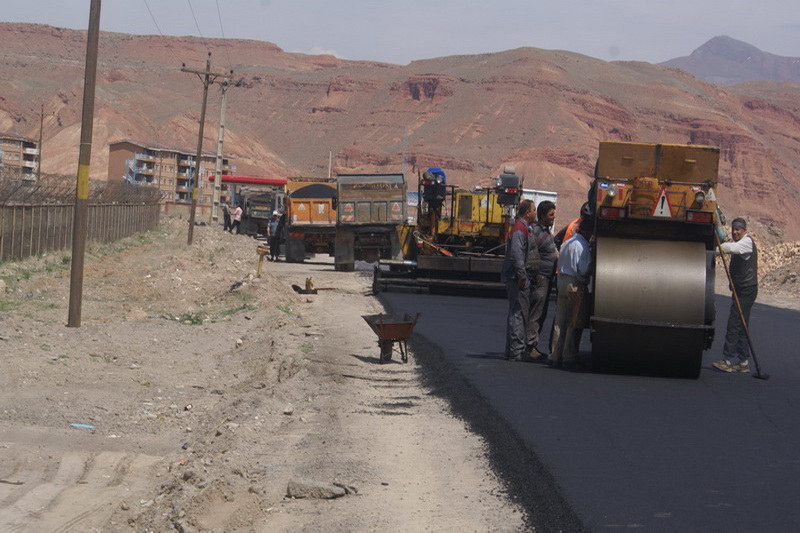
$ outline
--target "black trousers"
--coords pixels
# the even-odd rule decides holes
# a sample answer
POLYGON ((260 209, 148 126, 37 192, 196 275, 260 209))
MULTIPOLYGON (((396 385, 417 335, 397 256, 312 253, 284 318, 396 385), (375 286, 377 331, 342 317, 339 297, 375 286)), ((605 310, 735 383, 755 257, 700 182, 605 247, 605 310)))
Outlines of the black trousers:
MULTIPOLYGON (((733 360, 746 361, 750 355, 750 351, 746 333, 740 316, 736 307, 736 303, 732 298, 731 310, 728 318, 726 335, 723 350, 723 356, 728 360, 733 360)), ((756 299, 758 291, 757 285, 746 287, 741 287, 736 289, 741 309, 746 323, 749 329, 749 323, 750 313, 756 299)))
POLYGON ((280 236, 269 237, 270 258, 275 259, 279 256, 280 250, 280 236))

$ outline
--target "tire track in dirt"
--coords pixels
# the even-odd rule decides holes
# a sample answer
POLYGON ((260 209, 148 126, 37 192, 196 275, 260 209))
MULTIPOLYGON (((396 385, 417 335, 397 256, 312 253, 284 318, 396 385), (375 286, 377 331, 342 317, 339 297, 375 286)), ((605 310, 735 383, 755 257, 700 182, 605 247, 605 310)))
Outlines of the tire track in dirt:
MULTIPOLYGON (((2 503, 0 510, 0 531, 72 531, 102 529, 117 508, 116 502, 131 500, 136 494, 146 495, 153 472, 153 467, 161 461, 160 457, 120 452, 89 453, 65 450, 59 457, 50 457, 58 463, 54 472, 29 469, 26 464, 35 464, 27 454, 17 457, 14 478, 22 483, 6 489, 0 488, 2 503)), ((30 450, 36 450, 35 446, 18 443, 30 450)))

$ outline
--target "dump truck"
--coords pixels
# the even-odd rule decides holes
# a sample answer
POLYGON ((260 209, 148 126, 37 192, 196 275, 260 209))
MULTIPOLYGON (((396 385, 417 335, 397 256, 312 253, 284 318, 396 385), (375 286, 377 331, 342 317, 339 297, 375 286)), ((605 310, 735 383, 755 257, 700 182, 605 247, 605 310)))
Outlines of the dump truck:
POLYGON ((466 190, 448 183, 445 172, 437 167, 432 167, 418 176, 418 195, 420 203, 416 225, 402 227, 403 260, 380 261, 384 269, 375 269, 374 289, 378 291, 400 286, 438 290, 450 289, 498 293, 504 293, 505 287, 500 279, 506 242, 521 193, 520 180, 513 168, 508 167, 491 181, 493 185, 466 190))
POLYGON ((287 182, 286 215, 286 226, 285 230, 286 240, 285 254, 287 262, 303 262, 308 254, 324 253, 333 256, 336 231, 336 200, 337 192, 335 180, 331 178, 289 178, 287 182))
POLYGON ((334 248, 334 262, 336 271, 353 271, 356 259, 372 263, 382 259, 401 257, 398 227, 406 222, 406 183, 403 174, 341 174, 336 177, 337 194, 336 198, 337 218, 334 248))
POLYGON ((264 186, 242 187, 235 200, 242 206, 242 212, 241 231, 250 236, 266 235, 268 222, 273 212, 283 210, 285 191, 283 185, 266 185, 264 186))
POLYGON ((711 347, 714 338, 715 310, 714 302, 716 193, 720 149, 711 146, 617 142, 601 142, 594 180, 589 193, 595 214, 594 241, 594 275, 590 324, 593 365, 595 369, 697 378, 700 372, 703 351, 711 347))

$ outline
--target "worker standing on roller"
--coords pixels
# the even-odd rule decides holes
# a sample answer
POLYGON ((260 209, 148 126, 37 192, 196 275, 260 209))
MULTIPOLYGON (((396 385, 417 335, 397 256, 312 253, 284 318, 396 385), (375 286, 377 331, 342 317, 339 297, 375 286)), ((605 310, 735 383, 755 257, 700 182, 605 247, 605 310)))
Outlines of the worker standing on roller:
POLYGON ((579 347, 583 326, 576 324, 581 307, 585 304, 592 264, 590 242, 593 225, 588 219, 580 222, 573 237, 562 245, 558 262, 558 298, 553 333, 553 351, 548 362, 549 366, 578 370, 582 369, 583 365, 579 358, 579 347))
POLYGON ((754 241, 746 232, 746 221, 742 218, 735 218, 731 224, 731 231, 733 238, 733 242, 721 243, 722 252, 730 255, 730 275, 732 283, 731 289, 738 297, 741 314, 737 308, 735 298, 732 303, 727 325, 727 329, 723 351, 723 359, 712 363, 713 367, 724 372, 739 372, 746 373, 750 371, 749 362, 750 350, 745 328, 749 326, 750 311, 756 299, 758 291, 757 270, 758 265, 757 260, 758 253, 754 241))
POLYGON ((506 248, 501 277, 506 284, 509 301, 507 320, 505 355, 506 359, 512 361, 521 361, 526 359, 526 327, 529 311, 530 283, 526 270, 529 248, 529 225, 533 223, 535 218, 531 200, 524 200, 518 205, 516 221, 510 232, 506 248))

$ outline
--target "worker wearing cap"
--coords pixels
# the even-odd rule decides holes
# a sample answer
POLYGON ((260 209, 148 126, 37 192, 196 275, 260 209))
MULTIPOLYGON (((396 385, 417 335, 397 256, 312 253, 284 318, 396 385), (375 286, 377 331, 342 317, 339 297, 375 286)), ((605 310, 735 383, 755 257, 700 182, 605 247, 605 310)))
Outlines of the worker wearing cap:
POLYGON ((579 215, 579 217, 573 220, 566 226, 559 231, 554 237, 554 241, 557 248, 560 251, 562 244, 569 240, 576 233, 578 225, 580 224, 582 220, 586 220, 593 225, 594 221, 594 210, 589 202, 585 202, 582 206, 579 215))
POLYGON ((506 359, 512 361, 521 361, 527 359, 526 348, 526 328, 529 312, 530 280, 526 271, 529 249, 529 227, 535 220, 535 213, 532 202, 524 199, 517 208, 517 218, 510 232, 506 247, 501 277, 506 284, 509 301, 507 320, 505 355, 506 359))
POLYGON ((267 234, 270 251, 269 261, 278 261, 281 234, 280 214, 276 209, 272 214, 267 226, 268 234, 267 234))
POLYGON ((721 243, 721 249, 722 253, 730 254, 730 275, 732 283, 732 289, 738 298, 741 315, 733 299, 727 325, 727 329, 723 351, 723 359, 711 364, 716 368, 724 372, 737 372, 748 373, 750 350, 745 328, 749 326, 750 313, 758 292, 757 270, 758 266, 757 259, 758 254, 754 241, 746 232, 746 221, 742 218, 735 218, 731 224, 732 242, 721 243))

